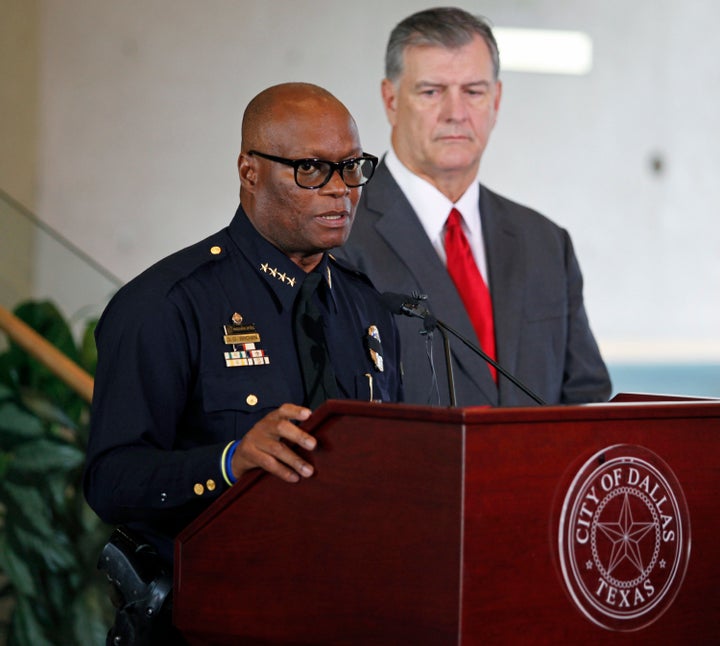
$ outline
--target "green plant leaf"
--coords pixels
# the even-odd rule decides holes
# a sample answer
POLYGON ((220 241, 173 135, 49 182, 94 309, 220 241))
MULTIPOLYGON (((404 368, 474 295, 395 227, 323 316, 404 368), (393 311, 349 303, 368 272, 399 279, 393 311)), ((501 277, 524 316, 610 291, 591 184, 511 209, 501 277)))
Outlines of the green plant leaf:
POLYGON ((111 605, 107 594, 95 586, 86 588, 74 601, 72 605, 73 625, 73 632, 77 639, 77 644, 95 644, 100 645, 105 643, 106 636, 112 621, 111 605))
POLYGON ((14 588, 23 595, 31 596, 35 596, 37 592, 35 582, 30 567, 23 559, 13 548, 8 541, 7 535, 4 531, 0 536, 0 569, 11 582, 14 588))
POLYGON ((11 467, 12 471, 29 475, 41 476, 49 471, 57 470, 68 471, 78 468, 82 465, 85 457, 83 452, 73 446, 45 439, 40 439, 20 445, 15 452, 15 458, 11 467))
POLYGON ((11 521, 6 525, 13 533, 19 527, 24 527, 48 539, 52 539, 54 535, 54 529, 52 523, 51 510, 45 502, 43 495, 35 487, 14 483, 10 481, 5 481, 0 484, 7 506, 11 513, 11 521))
POLYGON ((78 506, 77 517, 84 534, 89 538, 96 541, 94 547, 98 547, 95 559, 111 533, 111 527, 104 523, 82 498, 77 501, 78 506), (98 543, 96 537, 100 536, 102 542, 98 543))
POLYGON ((99 319, 93 319, 87 323, 85 330, 84 330, 80 345, 80 365, 87 371, 94 376, 96 372, 97 362, 97 350, 95 340, 95 330, 99 319))
POLYGON ((10 642, 18 646, 53 646, 52 642, 47 639, 43 630, 42 623, 34 611, 35 606, 23 597, 18 597, 17 604, 13 616, 10 634, 10 642))
POLYGON ((13 398, 20 388, 20 382, 19 375, 16 364, 16 361, 14 361, 10 351, 6 351, 0 355, 0 384, 10 389, 12 393, 13 398))
POLYGON ((53 536, 53 540, 49 541, 42 535, 36 534, 16 525, 12 530, 17 539, 23 547, 28 563, 39 569, 43 569, 42 564, 51 572, 66 572, 78 567, 78 560, 65 534, 57 533, 53 536))
POLYGON ((76 496, 72 486, 68 481, 67 473, 63 472, 49 472, 45 478, 44 492, 48 499, 47 501, 57 516, 60 516, 63 521, 70 518, 73 514, 72 499, 76 496))
POLYGON ((5 401, 0 404, 0 437, 2 440, 2 446, 7 448, 22 440, 30 439, 44 436, 45 428, 41 420, 12 401, 5 401))
POLYGON ((75 421, 68 416, 63 409, 51 401, 44 395, 36 391, 32 391, 24 390, 21 395, 22 402, 27 408, 33 414, 43 421, 59 424, 66 427, 73 428, 77 427, 75 421))
POLYGON ((14 311, 15 315, 40 334, 48 341, 54 345, 73 361, 78 362, 79 354, 68 323, 55 304, 49 301, 26 301, 16 307, 14 311))
POLYGON ((43 600, 46 605, 48 616, 54 618, 54 624, 64 623, 68 617, 68 613, 70 600, 75 598, 76 592, 76 587, 69 581, 69 577, 49 574, 44 577, 44 593, 43 600), (58 621, 61 617, 62 621, 58 621))
MULTIPOLYGON (((10 377, 17 384, 31 390, 43 392, 48 398, 62 408, 71 419, 77 419, 85 405, 69 387, 46 367, 15 344, 11 342, 7 352, 0 362, 0 375, 6 383, 10 377)), ((79 354, 69 326, 56 306, 48 301, 28 301, 15 308, 14 314, 27 324, 77 364, 79 360, 79 354)))
MULTIPOLYGON (((4 451, 0 451, 0 482, 4 479, 6 473, 13 459, 13 455, 4 451)), ((2 496, 0 492, 0 503, 2 500, 2 496)), ((0 505, 0 512, 2 512, 2 509, 0 505)))
POLYGON ((3 383, 0 383, 0 403, 8 399, 13 399, 15 395, 15 391, 7 385, 3 383))

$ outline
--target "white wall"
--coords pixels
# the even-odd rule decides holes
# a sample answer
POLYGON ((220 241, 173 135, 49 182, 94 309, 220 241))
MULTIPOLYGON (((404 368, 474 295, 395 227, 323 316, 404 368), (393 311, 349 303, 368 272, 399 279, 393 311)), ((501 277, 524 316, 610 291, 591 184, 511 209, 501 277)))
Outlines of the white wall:
MULTIPOLYGON (((407 14, 433 4, 404 0, 339 3, 325 0, 42 0, 39 215, 124 280, 159 258, 226 225, 237 204, 236 161, 241 113, 248 100, 263 88, 288 79, 322 84, 344 101, 356 116, 366 150, 379 155, 386 149, 388 132, 379 96, 385 42, 392 27, 407 14)), ((594 3, 565 0, 496 0, 457 4, 490 17, 496 26, 577 29, 590 33, 594 43, 594 70, 584 77, 505 73, 500 120, 483 162, 483 178, 490 187, 538 209, 571 231, 585 275, 587 303, 594 329, 609 360, 645 355, 683 359, 720 359, 720 181, 720 73, 719 4, 713 0, 609 0, 594 3), (664 162, 660 173, 652 169, 654 157, 664 162)), ((51 266, 44 272, 47 289, 56 288, 51 266)))
MULTIPOLYGON (((38 79, 38 0, 0 0, 0 189, 31 210, 35 207, 35 171, 37 163, 38 79)), ((11 307, 31 292, 33 279, 34 231, 27 222, 18 217, 12 205, 0 196, 0 306, 11 307)), ((4 339, 0 334, 0 350, 4 339)))

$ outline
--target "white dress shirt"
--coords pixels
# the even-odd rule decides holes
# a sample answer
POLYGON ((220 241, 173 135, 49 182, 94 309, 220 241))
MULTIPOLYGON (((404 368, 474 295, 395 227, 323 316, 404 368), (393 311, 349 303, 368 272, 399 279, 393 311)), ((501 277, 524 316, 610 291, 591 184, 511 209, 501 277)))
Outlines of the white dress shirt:
POLYGON ((415 211, 428 237, 443 263, 447 263, 444 245, 444 227, 451 210, 455 207, 462 214, 463 229, 470 245, 477 265, 488 287, 487 266, 482 230, 479 205, 479 181, 474 181, 455 204, 451 201, 429 182, 410 171, 399 159, 392 148, 386 153, 385 162, 388 169, 415 211))

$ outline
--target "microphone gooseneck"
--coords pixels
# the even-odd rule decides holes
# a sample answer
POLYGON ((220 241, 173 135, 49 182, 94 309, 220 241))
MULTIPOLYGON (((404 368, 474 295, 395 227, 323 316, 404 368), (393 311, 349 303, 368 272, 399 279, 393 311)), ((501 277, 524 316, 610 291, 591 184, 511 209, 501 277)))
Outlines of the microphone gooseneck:
MULTIPOLYGON (((396 315, 402 314, 411 317, 419 318, 423 320, 424 331, 430 340, 433 331, 439 327, 435 318, 423 303, 427 299, 426 295, 414 293, 409 295, 391 292, 386 292, 381 295, 382 302, 390 312, 396 315)), ((450 404, 452 408, 456 406, 456 395, 449 339, 445 330, 440 326, 440 331, 443 338, 443 343, 445 358, 450 404)), ((434 376, 434 366, 432 366, 432 357, 430 353, 431 367, 434 376)))
POLYGON ((451 359, 449 349, 449 343, 445 332, 448 332, 461 341, 470 349, 498 371, 539 405, 546 405, 542 399, 478 347, 464 336, 442 321, 435 318, 424 303, 427 299, 427 295, 417 294, 408 295, 389 292, 384 292, 381 297, 383 302, 390 312, 423 319, 425 332, 431 332, 437 327, 443 335, 446 358, 448 365, 448 378, 450 389, 451 405, 455 405, 454 383, 452 375, 451 359))

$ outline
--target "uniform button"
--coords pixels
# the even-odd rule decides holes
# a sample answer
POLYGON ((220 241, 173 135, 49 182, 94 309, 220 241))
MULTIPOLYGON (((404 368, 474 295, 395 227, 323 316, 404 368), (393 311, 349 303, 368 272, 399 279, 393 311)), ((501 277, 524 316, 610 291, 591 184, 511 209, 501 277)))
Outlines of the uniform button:
POLYGON ((167 493, 163 492, 162 492, 160 496, 161 503, 162 502, 166 502, 167 498, 167 493))
POLYGON ((194 493, 199 496, 201 496, 204 492, 204 488, 202 484, 198 483, 197 482, 194 486, 194 493))
POLYGON ((216 487, 216 484, 214 480, 210 479, 206 481, 206 487, 208 491, 214 491, 216 487))
POLYGON ((219 246, 212 246, 210 250, 211 254, 214 255, 219 255, 222 251, 221 247, 219 246))
POLYGON ((258 398, 255 394, 251 394, 246 397, 246 403, 250 406, 255 406, 258 402, 258 398))

